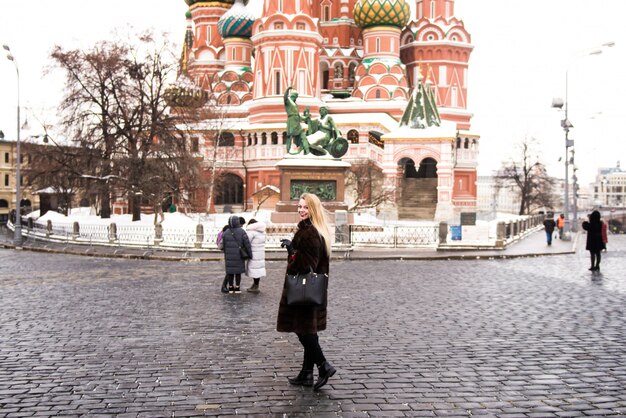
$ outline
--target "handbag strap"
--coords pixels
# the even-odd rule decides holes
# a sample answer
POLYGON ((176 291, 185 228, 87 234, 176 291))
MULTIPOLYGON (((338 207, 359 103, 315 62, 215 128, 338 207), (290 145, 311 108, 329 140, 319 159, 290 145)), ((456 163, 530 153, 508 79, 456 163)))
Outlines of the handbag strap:
POLYGON ((239 249, 241 249, 242 248, 238 241, 237 240, 234 234, 230 228, 229 229, 229 230, 235 241, 239 249))

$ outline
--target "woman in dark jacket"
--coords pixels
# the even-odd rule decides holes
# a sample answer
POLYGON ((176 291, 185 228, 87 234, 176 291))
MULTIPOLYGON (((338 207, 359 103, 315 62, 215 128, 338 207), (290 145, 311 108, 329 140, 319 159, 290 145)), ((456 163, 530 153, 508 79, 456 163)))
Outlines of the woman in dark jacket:
MULTIPOLYGON (((327 311, 326 306, 289 306, 286 302, 285 284, 280 301, 277 322, 277 331, 282 332, 292 332, 296 333, 304 349, 304 357, 301 371, 296 377, 287 379, 292 385, 313 386, 316 391, 326 384, 329 378, 335 374, 336 370, 325 358, 319 343, 318 332, 326 329, 326 321, 327 311), (318 367, 318 380, 313 384, 313 374, 314 364, 318 367)), ((282 246, 287 248, 289 256, 287 270, 287 274, 307 273, 312 268, 315 273, 329 274, 330 244, 330 235, 321 203, 317 195, 306 193, 301 196, 298 205, 298 212, 300 219, 297 230, 292 241, 282 239, 282 246)))
POLYGON ((225 260, 225 267, 230 293, 240 293, 241 274, 245 272, 245 261, 242 257, 240 248, 244 249, 248 255, 252 255, 251 246, 246 232, 241 228, 240 217, 234 215, 229 218, 228 229, 225 230, 222 238, 224 246, 225 260))
POLYGON ((599 267, 601 259, 601 252, 604 247, 604 244, 602 236, 602 225, 601 216, 598 211, 593 211, 589 216, 589 222, 585 221, 582 225, 583 229, 587 231, 586 248, 590 253, 591 261, 591 266, 588 270, 595 271, 599 271, 599 267))

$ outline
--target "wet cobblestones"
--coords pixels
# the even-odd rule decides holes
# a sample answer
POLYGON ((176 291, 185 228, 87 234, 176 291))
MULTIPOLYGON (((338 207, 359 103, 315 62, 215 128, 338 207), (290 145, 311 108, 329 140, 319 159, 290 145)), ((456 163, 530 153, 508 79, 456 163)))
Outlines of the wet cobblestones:
POLYGON ((331 266, 329 329, 319 335, 326 355, 339 371, 320 393, 287 384, 286 377, 297 373, 302 355, 295 335, 276 333, 274 324, 285 263, 270 262, 259 294, 223 295, 218 291, 223 275, 221 262, 170 262, 91 258, 0 249, 0 417, 41 416, 109 416, 132 417, 199 416, 316 416, 368 417, 372 416, 461 417, 477 416, 534 417, 626 416, 626 279, 622 271, 626 257, 626 238, 612 237, 608 253, 604 254, 601 275, 587 272, 587 252, 570 255, 506 260, 422 261, 336 261, 331 266))

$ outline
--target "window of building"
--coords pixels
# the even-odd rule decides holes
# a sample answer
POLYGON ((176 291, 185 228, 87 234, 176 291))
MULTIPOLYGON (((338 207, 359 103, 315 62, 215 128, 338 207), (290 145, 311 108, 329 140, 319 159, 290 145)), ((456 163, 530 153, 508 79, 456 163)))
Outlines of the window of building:
POLYGON ((380 89, 376 89, 375 93, 375 97, 376 99, 380 99, 381 98, 381 94, 380 89))
POLYGON ((271 144, 273 145, 277 145, 278 143, 278 136, 277 132, 272 132, 271 135, 271 144))
POLYGON ((218 146, 225 147, 231 147, 235 145, 235 138, 233 134, 229 132, 222 132, 219 137, 218 144, 218 146))
POLYGON ((354 44, 354 38, 350 38, 350 45, 353 46, 354 44))
POLYGON ((9 158, 10 160, 9 153, 5 153, 4 163, 5 161, 5 163, 9 163, 9 158))
POLYGON ((376 52, 380 52, 380 38, 376 38, 376 45, 375 50, 376 52))
POLYGON ((446 86, 447 84, 447 67, 444 65, 443 65, 439 67, 439 86, 446 86))
POLYGON ((330 10, 330 6, 323 6, 323 21, 328 21, 331 19, 330 10))
POLYGON ((206 34, 207 41, 207 45, 210 45, 211 43, 211 29, 207 24, 206 29, 207 36, 206 34))
POLYGON ((287 135, 286 131, 283 131, 282 136, 282 143, 284 146, 287 142, 287 135))
POLYGON ((275 71, 274 76, 274 80, 275 92, 274 90, 275 95, 281 95, 281 72, 279 71, 275 71))
POLYGON ((264 131, 261 135, 261 145, 266 145, 267 143, 267 135, 264 131))
POLYGON ((418 0, 417 3, 417 18, 419 19, 423 17, 422 2, 422 0, 418 0))
POLYGON ((431 0, 430 5, 430 18, 435 18, 435 0, 431 0))
POLYGON ((199 152, 199 140, 197 137, 193 137, 192 139, 191 137, 191 151, 194 152, 199 152))
POLYGON ((300 31, 305 31, 306 29, 306 25, 303 23, 298 23, 296 26, 297 30, 300 31))
POLYGON ((5 174, 4 183, 5 186, 9 186, 9 180, 10 178, 8 174, 5 174))
POLYGON ((359 134, 357 130, 353 129, 349 131, 348 130, 347 137, 348 141, 353 144, 358 144, 359 142, 359 134))
POLYGON ((283 23, 275 23, 274 25, 274 29, 277 30, 282 30, 283 28, 283 23))
POLYGON ((457 87, 452 87, 451 90, 451 107, 458 107, 458 91, 457 87))

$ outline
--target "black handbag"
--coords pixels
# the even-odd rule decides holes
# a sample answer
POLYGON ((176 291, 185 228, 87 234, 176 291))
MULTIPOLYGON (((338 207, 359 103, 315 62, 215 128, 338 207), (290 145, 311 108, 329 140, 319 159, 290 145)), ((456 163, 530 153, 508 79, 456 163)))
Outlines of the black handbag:
POLYGON ((292 306, 321 306, 326 305, 328 284, 328 275, 315 273, 311 269, 308 273, 293 275, 286 274, 286 293, 287 305, 292 306))

